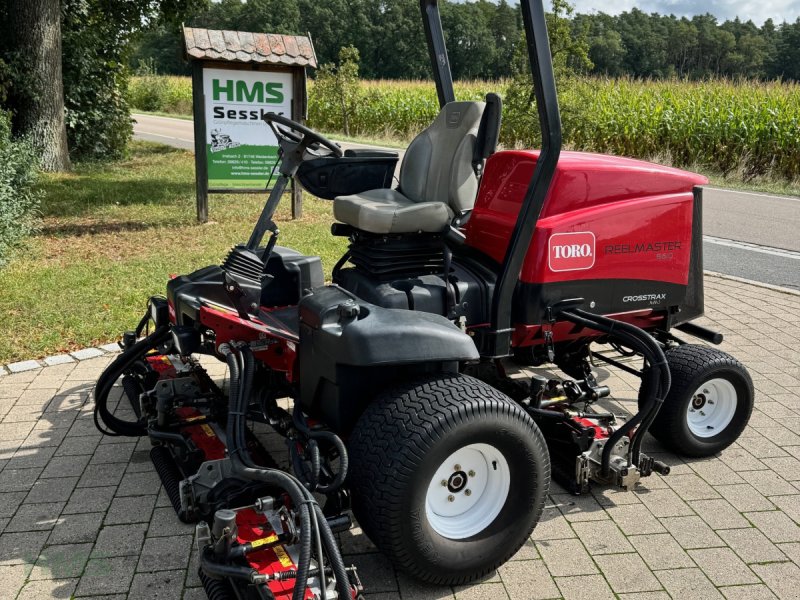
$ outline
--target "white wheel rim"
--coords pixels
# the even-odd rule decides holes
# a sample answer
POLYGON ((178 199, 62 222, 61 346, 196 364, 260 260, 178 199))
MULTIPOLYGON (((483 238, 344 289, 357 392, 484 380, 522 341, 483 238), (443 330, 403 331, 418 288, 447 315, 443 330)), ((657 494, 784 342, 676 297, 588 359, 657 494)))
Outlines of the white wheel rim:
POLYGON ((736 389, 730 381, 720 378, 715 378, 706 382, 698 388, 692 396, 687 409, 687 423, 690 430, 694 435, 700 438, 709 438, 720 434, 732 421, 736 411, 738 400, 736 389))
POLYGON ((488 444, 479 443, 466 446, 450 455, 439 467, 430 482, 426 496, 426 515, 429 523, 436 533, 448 539, 463 539, 471 537, 486 529, 498 516, 507 500, 510 486, 510 471, 506 459, 498 449, 488 444))

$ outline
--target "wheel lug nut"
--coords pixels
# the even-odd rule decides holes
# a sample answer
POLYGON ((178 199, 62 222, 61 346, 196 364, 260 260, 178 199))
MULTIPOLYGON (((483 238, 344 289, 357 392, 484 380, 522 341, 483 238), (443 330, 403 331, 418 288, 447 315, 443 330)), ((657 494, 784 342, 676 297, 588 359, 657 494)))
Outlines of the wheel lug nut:
POLYGON ((476 475, 474 470, 470 470, 468 473, 469 476, 471 477, 475 477, 475 475, 476 475))
POLYGON ((700 415, 702 416, 706 416, 704 412, 702 411, 700 411, 700 415))
POLYGON ((454 467, 454 471, 459 471, 461 470, 461 466, 459 464, 455 464, 454 467))
POLYGON ((704 394, 708 394, 709 392, 709 390, 705 389, 703 391, 704 394))
POLYGON ((448 483, 447 480, 443 479, 442 481, 441 479, 441 484, 443 487, 447 487, 448 483))
POLYGON ((466 496, 470 496, 471 494, 472 493, 470 489, 466 489, 464 492, 464 493, 466 496))
POLYGON ((454 502, 455 498, 454 495, 449 495, 448 497, 448 501, 450 502, 454 502))

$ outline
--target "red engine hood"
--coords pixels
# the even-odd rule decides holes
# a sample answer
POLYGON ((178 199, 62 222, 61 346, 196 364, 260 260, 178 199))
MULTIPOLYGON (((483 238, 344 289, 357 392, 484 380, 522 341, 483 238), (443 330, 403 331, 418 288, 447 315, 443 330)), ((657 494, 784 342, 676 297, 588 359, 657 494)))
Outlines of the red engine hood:
MULTIPOLYGON (((576 277, 600 279, 655 279, 683 284, 687 281, 691 240, 693 188, 707 183, 707 178, 696 174, 632 159, 590 153, 562 152, 521 275, 523 282, 573 281, 576 277), (548 242, 553 236, 582 232, 593 241, 587 252, 585 264, 576 262, 572 270, 553 264, 548 256, 548 242), (680 250, 667 257, 640 253, 620 257, 614 250, 618 244, 624 252, 628 244, 645 244, 645 248, 660 249, 659 241, 680 250)), ((488 159, 475 207, 466 227, 467 243, 498 261, 503 261, 510 238, 539 157, 539 151, 503 151, 488 159)), ((578 237, 553 239, 576 241, 578 237)))
MULTIPOLYGON (((541 216, 543 218, 600 204, 635 198, 690 192, 694 186, 707 184, 708 180, 702 175, 629 158, 600 154, 566 151, 561 153, 550 191, 541 216)), ((502 199, 512 201, 517 213, 532 176, 541 151, 535 150, 497 152, 487 162, 479 196, 475 207, 477 211, 492 208, 496 210, 503 207, 502 199)))

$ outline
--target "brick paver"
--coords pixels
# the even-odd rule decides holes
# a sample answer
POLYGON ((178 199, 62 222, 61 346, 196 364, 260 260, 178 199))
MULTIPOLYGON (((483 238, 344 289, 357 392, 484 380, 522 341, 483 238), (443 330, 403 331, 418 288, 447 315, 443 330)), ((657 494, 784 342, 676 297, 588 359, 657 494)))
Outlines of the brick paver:
MULTIPOLYGON (((652 438, 645 442, 645 449, 673 467, 667 479, 654 475, 632 493, 596 487, 589 496, 574 498, 554 484, 540 523, 528 544, 507 564, 478 584, 451 589, 426 586, 396 572, 357 527, 340 536, 346 562, 358 565, 370 600, 586 598, 779 598, 787 600, 800 597, 800 351, 800 296, 717 277, 706 277, 706 324, 725 333, 723 348, 741 360, 751 372, 757 392, 754 417, 741 439, 718 457, 687 461, 665 453, 652 438)), ((24 371, 25 364, 0 378, 0 599, 87 597, 205 599, 194 569, 193 527, 178 522, 147 457, 148 441, 103 437, 93 428, 90 395, 93 382, 113 357, 106 355, 78 362, 71 359, 46 361, 54 366, 24 371)), ((616 407, 635 408, 637 384, 629 375, 615 373, 608 378, 616 407)), ((223 365, 213 364, 212 376, 224 377, 223 365)))

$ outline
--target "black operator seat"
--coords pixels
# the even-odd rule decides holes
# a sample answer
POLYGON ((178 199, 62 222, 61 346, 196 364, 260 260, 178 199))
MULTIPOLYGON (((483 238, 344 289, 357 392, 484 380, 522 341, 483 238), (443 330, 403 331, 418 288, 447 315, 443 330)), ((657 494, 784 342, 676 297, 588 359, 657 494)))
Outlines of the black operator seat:
POLYGON ((496 151, 501 122, 502 101, 496 94, 488 94, 485 102, 452 102, 445 105, 433 123, 413 140, 407 150, 400 169, 398 189, 377 189, 335 198, 333 207, 335 219, 359 230, 376 234, 439 233, 448 229, 453 219, 471 211, 476 200, 480 177, 485 160, 496 151))

